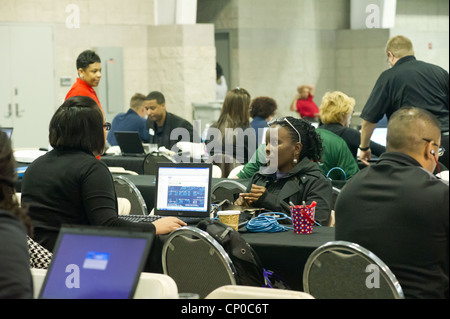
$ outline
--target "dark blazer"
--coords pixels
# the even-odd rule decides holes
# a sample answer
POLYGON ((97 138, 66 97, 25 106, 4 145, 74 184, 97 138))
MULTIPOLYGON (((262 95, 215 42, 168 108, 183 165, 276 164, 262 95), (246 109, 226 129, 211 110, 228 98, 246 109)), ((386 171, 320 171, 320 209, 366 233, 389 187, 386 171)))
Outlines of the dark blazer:
MULTIPOLYGON (((182 141, 196 142, 200 143, 201 141, 200 136, 194 138, 194 135, 193 125, 186 120, 172 113, 166 112, 166 118, 163 127, 162 135, 160 140, 157 134, 158 130, 157 124, 149 117, 147 120, 147 128, 149 129, 150 137, 149 144, 158 144, 158 146, 163 146, 170 151, 177 142, 182 141), (177 128, 182 128, 186 129, 189 135, 189 140, 186 140, 186 137, 180 135, 176 136, 172 140, 170 137, 172 131, 177 128)), ((198 134, 197 131, 195 134, 198 134)))
POLYGON ((308 205, 315 201, 317 202, 315 218, 321 225, 326 225, 329 219, 331 211, 332 195, 332 189, 331 182, 321 172, 317 163, 312 162, 307 158, 303 158, 294 168, 281 178, 277 179, 276 174, 272 174, 256 173, 253 177, 248 189, 249 192, 252 184, 266 187, 266 191, 252 206, 266 209, 276 212, 282 212, 290 214, 288 206, 290 201, 297 205, 301 204, 304 200, 308 205))

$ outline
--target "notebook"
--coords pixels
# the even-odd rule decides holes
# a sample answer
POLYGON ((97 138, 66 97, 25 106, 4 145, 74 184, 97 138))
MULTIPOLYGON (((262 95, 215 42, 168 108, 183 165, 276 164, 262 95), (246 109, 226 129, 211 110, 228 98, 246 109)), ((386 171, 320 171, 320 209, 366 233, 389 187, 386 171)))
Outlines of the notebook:
POLYGON ((210 218, 211 196, 212 172, 212 163, 179 163, 159 162, 157 166, 156 181, 155 202, 154 214, 164 217, 169 216, 173 216, 178 217, 187 223, 194 223, 206 218, 210 218))
POLYGON ((1 131, 6 133, 6 135, 10 138, 11 138, 13 130, 13 128, 11 127, 1 127, 1 131))
POLYGON ((121 150, 122 155, 127 156, 142 156, 146 154, 143 144, 139 136, 139 133, 135 131, 116 131, 114 133, 118 144, 121 150))
POLYGON ((152 233, 112 228, 86 227, 69 227, 63 226, 60 231, 54 248, 52 260, 47 272, 39 294, 39 299, 126 299, 133 298, 140 276, 148 256, 154 237, 152 233))

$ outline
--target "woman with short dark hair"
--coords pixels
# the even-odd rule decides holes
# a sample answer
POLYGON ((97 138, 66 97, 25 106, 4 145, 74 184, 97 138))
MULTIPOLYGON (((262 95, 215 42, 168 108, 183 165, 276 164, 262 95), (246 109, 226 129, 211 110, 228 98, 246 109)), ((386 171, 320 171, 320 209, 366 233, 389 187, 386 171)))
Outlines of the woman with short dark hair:
POLYGON ((77 96, 68 99, 58 108, 50 122, 50 143, 54 149, 34 161, 27 169, 23 177, 22 190, 22 203, 29 203, 29 214, 34 224, 35 240, 49 250, 53 250, 60 227, 65 224, 108 226, 133 228, 153 232, 157 234, 165 234, 187 224, 176 218, 162 218, 152 223, 133 223, 118 218, 118 212, 117 199, 111 174, 107 166, 94 157, 104 152, 106 135, 109 124, 104 122, 103 115, 95 101, 88 97, 82 96, 77 96))

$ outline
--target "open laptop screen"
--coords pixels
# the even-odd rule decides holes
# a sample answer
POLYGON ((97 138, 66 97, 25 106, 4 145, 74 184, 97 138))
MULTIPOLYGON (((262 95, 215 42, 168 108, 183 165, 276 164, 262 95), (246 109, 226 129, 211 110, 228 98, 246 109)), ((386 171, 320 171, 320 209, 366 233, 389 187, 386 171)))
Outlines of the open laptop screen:
POLYGON ((386 140, 387 132, 387 128, 384 128, 378 127, 376 128, 375 128, 371 137, 371 139, 372 141, 381 145, 386 146, 386 140))
POLYGON ((39 298, 56 299, 125 299, 133 297, 154 236, 150 233, 134 231, 92 228, 66 228, 62 227, 54 251, 53 257, 40 292, 39 298))
POLYGON ((155 214, 166 216, 208 217, 209 218, 210 206, 212 171, 212 164, 202 163, 158 163, 158 168, 156 186, 156 201, 155 214))

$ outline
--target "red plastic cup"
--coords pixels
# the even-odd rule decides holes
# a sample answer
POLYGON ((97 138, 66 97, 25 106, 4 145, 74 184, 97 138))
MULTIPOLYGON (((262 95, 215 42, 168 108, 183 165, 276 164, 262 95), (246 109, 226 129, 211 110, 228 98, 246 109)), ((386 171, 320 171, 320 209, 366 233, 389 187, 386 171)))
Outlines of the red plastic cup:
POLYGON ((315 205, 305 206, 299 205, 291 206, 290 208, 294 234, 311 234, 313 231, 314 219, 315 209, 315 205))

